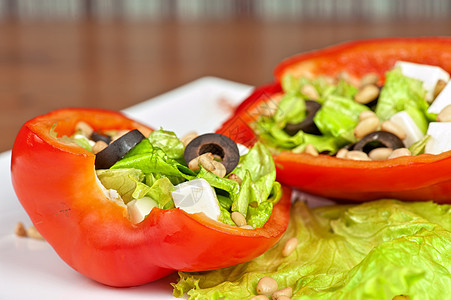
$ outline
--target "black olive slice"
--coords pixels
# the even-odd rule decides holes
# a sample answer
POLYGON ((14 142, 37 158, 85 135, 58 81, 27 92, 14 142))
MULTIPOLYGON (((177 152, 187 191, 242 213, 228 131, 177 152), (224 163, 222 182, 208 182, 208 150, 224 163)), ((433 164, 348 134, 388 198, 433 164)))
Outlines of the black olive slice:
POLYGON ((289 135, 293 136, 301 130, 307 133, 317 135, 321 135, 321 133, 314 122, 314 117, 317 112, 321 107, 321 104, 315 101, 311 100, 306 100, 305 102, 306 106, 306 110, 307 114, 304 120, 298 123, 287 123, 284 129, 289 135))
POLYGON ((205 153, 211 152, 214 155, 220 156, 222 160, 221 163, 225 166, 227 174, 234 170, 237 165, 239 161, 240 156, 238 148, 235 142, 230 138, 220 134, 214 133, 207 133, 199 136, 192 140, 185 148, 184 157, 186 164, 189 164, 190 161, 199 156, 205 153))
POLYGON ((353 150, 360 151, 367 153, 376 148, 380 148, 382 147, 396 149, 400 148, 404 148, 405 146, 401 139, 400 139, 395 135, 389 132, 385 131, 375 131, 365 136, 358 142, 354 145, 353 150))
POLYGON ((134 147, 145 138, 143 134, 138 130, 136 129, 125 134, 110 144, 103 150, 96 154, 95 163, 95 169, 108 169, 112 166, 118 161, 122 158, 134 147))
POLYGON ((104 135, 94 131, 91 135, 90 138, 92 140, 96 142, 98 141, 102 141, 108 144, 112 141, 110 137, 104 135))

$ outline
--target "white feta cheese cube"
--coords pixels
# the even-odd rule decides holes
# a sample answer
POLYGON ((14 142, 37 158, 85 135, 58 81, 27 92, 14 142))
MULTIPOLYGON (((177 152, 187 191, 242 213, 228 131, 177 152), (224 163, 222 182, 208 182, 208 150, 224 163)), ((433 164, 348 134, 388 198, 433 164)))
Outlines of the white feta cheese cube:
POLYGON ((438 114, 445 107, 451 104, 451 81, 448 81, 447 85, 445 87, 442 91, 436 98, 432 104, 430 106, 427 111, 430 113, 433 113, 438 114))
POLYGON ((451 122, 430 122, 427 133, 430 137, 426 144, 425 149, 425 153, 434 154, 439 154, 446 151, 451 150, 451 122))
POLYGON ((417 79, 422 81, 424 89, 427 91, 426 98, 427 102, 432 102, 433 98, 433 93, 438 80, 443 79, 446 83, 450 78, 450 74, 441 68, 436 66, 427 65, 401 61, 397 61, 394 67, 400 67, 402 73, 406 76, 417 79))
POLYGON ((143 198, 131 200, 131 201, 127 203, 127 207, 130 221, 135 224, 139 223, 145 219, 145 218, 151 211, 154 207, 158 206, 158 203, 156 201, 149 197, 143 197, 143 198))
POLYGON ((217 220, 221 213, 216 195, 214 190, 206 180, 201 178, 200 178, 185 182, 175 186, 176 190, 172 192, 172 195, 175 206, 189 213, 198 213, 202 212, 212 219, 217 220))
POLYGON ((393 115, 389 120, 397 125, 406 133, 406 137, 403 141, 407 148, 416 142, 424 137, 424 135, 416 124, 410 116, 406 111, 402 111, 393 115))
POLYGON ((249 148, 243 145, 238 143, 237 146, 239 151, 239 155, 242 156, 248 153, 249 152, 249 148))

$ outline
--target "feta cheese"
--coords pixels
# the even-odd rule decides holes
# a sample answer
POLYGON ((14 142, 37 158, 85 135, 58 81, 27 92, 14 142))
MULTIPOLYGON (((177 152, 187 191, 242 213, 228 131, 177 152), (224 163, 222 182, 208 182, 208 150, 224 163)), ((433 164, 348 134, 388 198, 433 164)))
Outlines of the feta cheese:
POLYGON ((393 115, 389 120, 394 123, 400 127, 406 134, 406 138, 403 140, 405 147, 409 147, 417 141, 423 138, 424 135, 416 124, 406 111, 402 111, 393 115))
POLYGON ((446 151, 451 150, 451 135, 449 134, 451 131, 451 122, 430 122, 427 133, 431 137, 426 144, 425 149, 425 153, 434 154, 439 154, 446 151))
POLYGON ((175 206, 189 213, 203 213, 212 219, 217 220, 221 213, 215 191, 205 179, 199 178, 179 184, 180 185, 175 186, 175 191, 172 192, 172 196, 174 201, 175 206))
POLYGON ((127 203, 127 207, 130 221, 135 224, 139 223, 144 220, 144 219, 151 211, 154 207, 158 206, 158 203, 156 201, 149 197, 143 197, 143 198, 131 200, 131 201, 127 203))
POLYGON ((447 85, 445 87, 442 91, 436 98, 432 104, 430 106, 427 111, 430 113, 434 113, 436 114, 440 113, 443 108, 451 104, 451 81, 448 81, 447 85))
POLYGON ((249 152, 249 148, 241 144, 237 143, 237 147, 239 151, 239 155, 242 156, 248 153, 249 152))
POLYGON ((427 91, 426 98, 427 102, 432 102, 433 98, 433 94, 436 84, 440 78, 446 82, 450 79, 450 75, 446 71, 439 67, 435 66, 419 64, 409 62, 399 61, 395 63, 395 67, 400 67, 402 73, 406 76, 417 79, 422 81, 424 89, 427 91))

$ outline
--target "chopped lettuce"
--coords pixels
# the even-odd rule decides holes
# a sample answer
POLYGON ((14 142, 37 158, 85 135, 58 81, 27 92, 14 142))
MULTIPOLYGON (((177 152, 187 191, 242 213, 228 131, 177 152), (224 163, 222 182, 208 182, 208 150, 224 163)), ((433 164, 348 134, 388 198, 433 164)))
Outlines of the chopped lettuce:
POLYGON ((427 110, 428 106, 426 99, 426 92, 421 81, 413 78, 408 77, 402 74, 401 69, 396 68, 386 73, 386 79, 384 87, 381 91, 375 112, 381 121, 389 120, 393 115, 401 111, 406 111, 423 133, 426 133, 428 124, 427 110))
POLYGON ((369 110, 369 108, 356 102, 349 98, 348 98, 333 95, 328 98, 314 117, 314 121, 316 125, 323 134, 335 137, 337 139, 337 143, 342 144, 346 141, 351 143, 356 141, 353 131, 359 121, 359 117, 362 111, 369 110))
POLYGON ((153 146, 161 149, 167 154, 169 158, 179 161, 183 161, 184 153, 185 146, 177 137, 174 132, 164 130, 160 129, 161 130, 156 130, 151 132, 148 139, 153 146))
POLYGON ((133 200, 133 194, 137 188, 137 184, 141 182, 144 178, 144 174, 141 170, 130 168, 125 168, 123 169, 105 169, 97 170, 96 173, 103 186, 107 189, 112 189, 116 190, 121 197, 125 204, 129 202, 129 201, 133 200))
POLYGON ((274 120, 278 128, 282 128, 286 126, 287 123, 299 123, 305 118, 306 114, 306 107, 305 102, 303 98, 296 94, 285 94, 282 98, 278 105, 277 109, 274 116, 274 120))
POLYGON ((413 156, 416 155, 422 154, 425 152, 425 148, 428 141, 430 140, 431 136, 429 135, 425 135, 424 137, 413 144, 408 148, 413 156))
POLYGON ((408 295, 411 300, 420 299, 440 299, 451 292, 451 211, 451 205, 441 205, 430 202, 401 202, 393 200, 382 200, 356 205, 341 205, 322 207, 311 210, 302 202, 296 202, 292 210, 289 227, 279 243, 262 255, 249 262, 227 268, 211 271, 195 273, 179 272, 180 280, 174 285, 174 295, 180 297, 186 293, 193 299, 249 299, 255 295, 255 290, 258 280, 264 276, 270 276, 278 282, 280 288, 293 287, 293 299, 391 299, 398 295, 408 295), (295 236, 299 242, 294 253, 284 258, 281 253, 286 241, 295 236))

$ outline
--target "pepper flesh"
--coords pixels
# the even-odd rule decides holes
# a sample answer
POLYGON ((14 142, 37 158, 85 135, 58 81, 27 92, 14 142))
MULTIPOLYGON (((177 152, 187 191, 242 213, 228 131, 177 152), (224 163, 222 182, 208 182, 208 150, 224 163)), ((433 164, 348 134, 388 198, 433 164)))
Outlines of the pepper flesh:
MULTIPOLYGON (((440 203, 451 203, 451 150, 437 155, 424 154, 411 157, 402 157, 381 161, 357 161, 341 159, 326 155, 315 157, 305 153, 293 153, 288 150, 274 156, 277 172, 277 180, 284 184, 321 196, 336 199, 364 201, 386 198, 395 198, 403 200, 422 201, 433 200, 440 203)), ((224 123, 217 131, 233 138, 236 142, 251 146, 257 139, 249 124, 256 121, 267 104, 276 95, 282 92, 280 81, 284 74, 311 77, 322 75, 336 76, 339 72, 346 71, 353 82, 357 83, 362 76, 371 72, 377 73, 381 78, 379 83, 383 85, 385 72, 391 68, 397 60, 402 60, 425 64, 436 65, 451 73, 451 38, 389 38, 383 39, 355 41, 295 56, 284 61, 275 68, 276 82, 256 89, 236 110, 235 115, 224 123)))
POLYGON ((144 221, 135 225, 129 221, 125 205, 110 200, 104 194, 95 175, 94 165, 95 155, 79 146, 62 142, 50 134, 52 125, 59 136, 72 134, 77 121, 87 121, 95 130, 128 129, 138 129, 146 135, 152 130, 116 112, 96 109, 61 109, 31 120, 21 128, 13 147, 11 168, 13 185, 18 198, 38 230, 66 263, 85 276, 107 285, 120 287, 140 285, 164 277, 175 270, 198 271, 225 267, 247 261, 263 253, 280 239, 288 224, 291 190, 285 187, 282 198, 274 207, 272 215, 263 228, 252 230, 242 229, 211 220, 203 214, 188 214, 178 209, 165 210, 154 208, 144 221))

